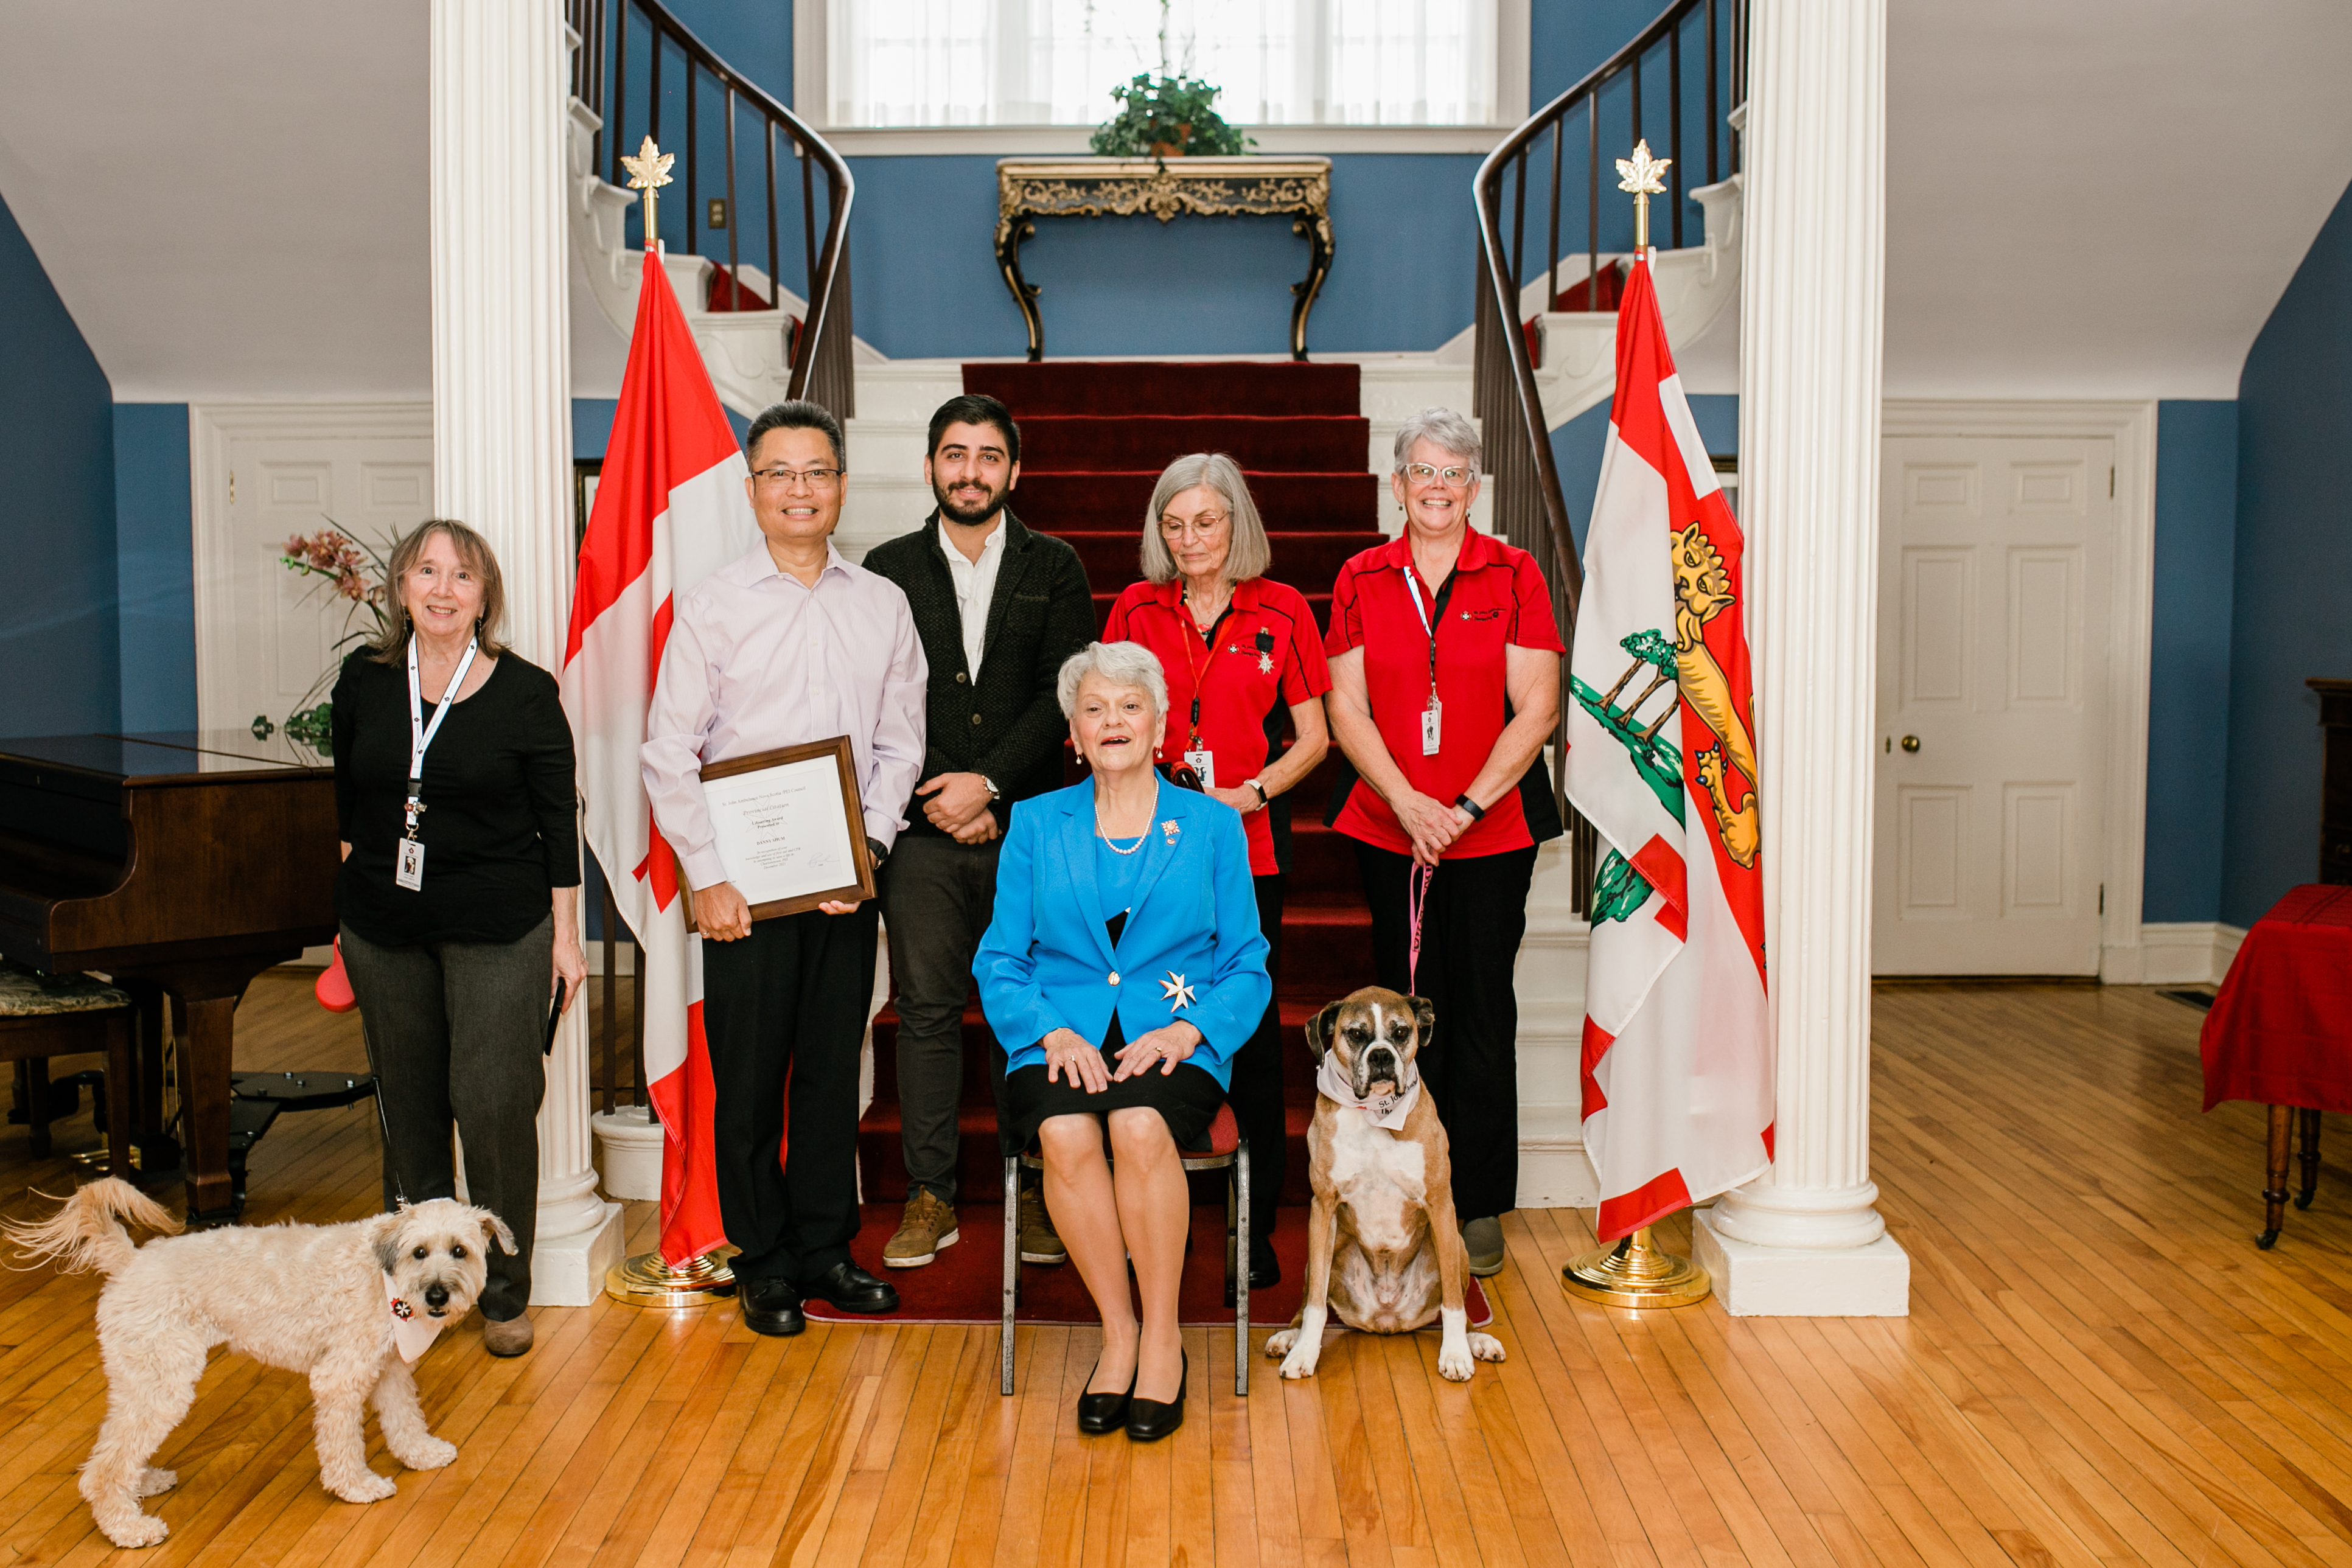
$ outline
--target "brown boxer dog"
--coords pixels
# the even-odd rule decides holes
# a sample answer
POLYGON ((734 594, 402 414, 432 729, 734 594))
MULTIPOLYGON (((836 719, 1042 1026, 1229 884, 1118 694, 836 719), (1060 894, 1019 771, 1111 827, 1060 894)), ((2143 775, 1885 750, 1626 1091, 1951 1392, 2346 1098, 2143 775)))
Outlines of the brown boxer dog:
POLYGON ((1430 1001, 1370 987, 1325 1007, 1307 1024, 1306 1038, 1318 1063, 1318 1100, 1307 1136, 1313 1196, 1306 1281, 1300 1312, 1290 1327, 1269 1336, 1265 1354, 1284 1358, 1280 1375, 1287 1380, 1314 1374, 1328 1315, 1360 1333, 1412 1333, 1436 1320, 1442 1328, 1438 1369, 1448 1380, 1468 1381, 1477 1360, 1501 1361, 1506 1352, 1496 1337, 1468 1331, 1465 1301, 1468 1260, 1454 1207, 1448 1139, 1416 1068, 1417 1052, 1434 1021, 1430 1001))

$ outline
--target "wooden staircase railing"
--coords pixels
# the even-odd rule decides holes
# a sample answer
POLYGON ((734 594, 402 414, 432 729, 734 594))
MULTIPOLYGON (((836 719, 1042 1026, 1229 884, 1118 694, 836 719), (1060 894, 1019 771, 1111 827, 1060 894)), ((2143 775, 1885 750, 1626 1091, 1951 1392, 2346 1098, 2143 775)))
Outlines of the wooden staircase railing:
POLYGON ((791 369, 787 395, 813 400, 845 420, 855 413, 847 223, 856 188, 850 169, 839 153, 793 112, 723 61, 656 0, 565 0, 568 22, 582 41, 573 57, 572 92, 604 121, 596 137, 593 162, 614 185, 625 183, 619 162, 646 134, 662 141, 664 103, 682 70, 683 142, 677 178, 685 200, 662 204, 664 237, 688 255, 700 255, 710 230, 703 198, 723 191, 725 201, 725 288, 732 308, 773 308, 779 304, 780 211, 797 184, 805 318, 788 341, 791 369), (739 204, 739 130, 758 141, 759 172, 745 179, 764 216, 767 288, 764 305, 740 282, 743 206, 739 204), (717 93, 724 129, 707 162, 702 93, 717 93), (814 184, 820 172, 826 186, 822 214, 814 184), (787 167, 779 180, 780 142, 787 167))
MULTIPOLYGON (((1531 335, 1520 319, 1529 234, 1529 161, 1549 131, 1549 202, 1539 212, 1546 309, 1559 300, 1563 214, 1581 229, 1586 264, 1581 308, 1613 308, 1613 298, 1600 281, 1604 244, 1603 172, 1646 135, 1664 131, 1671 165, 1664 225, 1672 247, 1683 246, 1688 167, 1685 158, 1685 91, 1700 96, 1707 185, 1738 171, 1740 148, 1724 115, 1745 99, 1746 0, 1675 0, 1638 36, 1587 77, 1528 119, 1485 158, 1473 182, 1482 254, 1475 298, 1473 406, 1479 418, 1496 533, 1535 557, 1553 589, 1555 618, 1570 643, 1583 579, 1538 387, 1531 335), (1570 165, 1566 138, 1580 131, 1585 200, 1580 225, 1561 200, 1570 165), (1631 113, 1622 146, 1602 130, 1603 95, 1621 89, 1631 113), (1662 75, 1666 100, 1665 123, 1644 126, 1644 87, 1657 87, 1662 75), (1703 62, 1696 85, 1690 81, 1692 61, 1703 62)), ((1570 833, 1577 913, 1587 914, 1596 854, 1595 831, 1566 801, 1562 783, 1566 751, 1568 661, 1562 659, 1560 712, 1553 741, 1553 788, 1570 833)), ((1626 251, 1632 247, 1629 205, 1622 217, 1626 251)))

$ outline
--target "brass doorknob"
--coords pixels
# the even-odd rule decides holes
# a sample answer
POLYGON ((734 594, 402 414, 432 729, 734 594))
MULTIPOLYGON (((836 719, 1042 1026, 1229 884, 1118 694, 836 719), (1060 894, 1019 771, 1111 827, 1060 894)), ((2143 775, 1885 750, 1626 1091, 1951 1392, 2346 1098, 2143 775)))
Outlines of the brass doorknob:
POLYGON ((1915 735, 1906 735, 1900 741, 1901 748, 1907 753, 1916 753, 1920 748, 1920 738, 1915 735))

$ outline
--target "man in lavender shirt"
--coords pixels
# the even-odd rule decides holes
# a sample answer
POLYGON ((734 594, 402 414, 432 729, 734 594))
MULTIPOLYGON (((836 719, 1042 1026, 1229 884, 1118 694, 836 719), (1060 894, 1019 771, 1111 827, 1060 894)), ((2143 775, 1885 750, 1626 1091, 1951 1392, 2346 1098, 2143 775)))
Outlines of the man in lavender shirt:
POLYGON ((755 922, 719 863, 698 769, 725 758, 848 735, 853 746, 867 836, 878 869, 895 841, 925 757, 927 664, 905 595, 895 584, 844 559, 829 540, 841 511, 845 479, 842 429, 826 409, 796 400, 769 408, 752 423, 746 443, 750 498, 764 542, 678 598, 651 706, 640 764, 656 823, 677 854, 703 938, 704 1021, 714 1084, 714 1153, 719 1200, 746 1326, 764 1334, 801 1333, 803 1299, 820 1298, 845 1311, 877 1313, 898 1309, 897 1292, 852 1261, 848 1244, 860 1227, 854 1166, 861 1046, 875 976, 878 913, 875 904, 828 903, 813 911, 755 922))

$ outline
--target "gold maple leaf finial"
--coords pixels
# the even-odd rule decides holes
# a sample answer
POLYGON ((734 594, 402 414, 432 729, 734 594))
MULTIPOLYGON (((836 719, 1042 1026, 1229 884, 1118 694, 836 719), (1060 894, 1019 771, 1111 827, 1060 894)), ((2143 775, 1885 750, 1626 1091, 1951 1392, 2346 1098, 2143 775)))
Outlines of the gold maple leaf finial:
POLYGON ((1674 160, 1653 158, 1645 139, 1638 141, 1632 158, 1615 160, 1621 178, 1618 189, 1634 194, 1636 208, 1636 250, 1648 249, 1647 205, 1649 195, 1664 193, 1664 174, 1674 160))
POLYGON ((660 152, 653 138, 646 135, 636 156, 622 155, 621 163, 629 173, 628 186, 643 193, 644 211, 644 232, 647 247, 657 249, 659 246, 657 219, 657 189, 673 182, 668 172, 676 155, 660 152))
MULTIPOLYGON (((648 135, 644 139, 638 154, 634 157, 624 155, 620 161, 630 175, 628 185, 633 189, 650 191, 673 182, 668 171, 674 162, 675 155, 661 153, 652 137, 648 135)), ((1621 162, 1621 169, 1627 167, 1621 162)))

